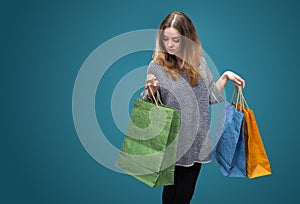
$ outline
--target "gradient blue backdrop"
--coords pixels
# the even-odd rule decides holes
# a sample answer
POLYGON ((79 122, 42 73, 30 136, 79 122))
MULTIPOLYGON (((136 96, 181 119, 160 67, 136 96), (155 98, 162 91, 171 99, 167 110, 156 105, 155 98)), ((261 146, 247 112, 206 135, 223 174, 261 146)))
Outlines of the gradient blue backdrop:
MULTIPOLYGON (((188 0, 109 1, 30 1, 2 1, 0 10, 1 32, 1 134, 0 203, 121 203, 147 204, 160 203, 161 188, 150 188, 128 176, 110 171, 98 163, 85 151, 78 138, 72 119, 72 90, 78 71, 88 55, 102 43, 122 33, 139 29, 157 28, 162 19, 171 11, 180 10, 189 15, 195 24, 204 48, 213 60, 221 73, 230 68, 245 78, 247 82, 245 93, 249 105, 255 111, 262 137, 274 171, 273 175, 252 180, 226 178, 222 176, 214 163, 205 165, 199 178, 192 203, 206 203, 210 204, 229 203, 257 204, 264 203, 299 203, 299 145, 300 141, 298 120, 299 110, 296 103, 298 96, 300 18, 298 1, 294 0, 279 1, 275 0, 262 0, 242 1, 238 0, 216 1, 188 0)), ((120 78, 136 66, 148 65, 151 55, 149 51, 124 58, 123 69, 113 68, 106 74, 101 83, 105 84, 106 89, 100 88, 97 93, 97 114, 107 114, 107 119, 99 122, 106 134, 113 135, 109 140, 116 146, 121 145, 122 135, 116 128, 109 110, 112 91, 120 78)), ((231 93, 232 84, 226 88, 227 93, 231 93)))

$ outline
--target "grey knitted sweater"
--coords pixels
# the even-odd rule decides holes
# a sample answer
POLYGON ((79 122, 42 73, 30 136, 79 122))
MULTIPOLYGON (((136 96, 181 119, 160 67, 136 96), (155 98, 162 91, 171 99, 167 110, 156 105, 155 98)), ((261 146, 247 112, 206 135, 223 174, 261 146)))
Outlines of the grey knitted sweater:
POLYGON ((209 105, 223 101, 224 99, 221 93, 217 89, 204 57, 202 57, 200 67, 200 72, 203 77, 199 77, 199 85, 195 87, 190 86, 187 76, 183 68, 183 75, 174 81, 170 75, 166 73, 164 68, 157 63, 153 61, 148 66, 147 74, 153 74, 159 82, 160 87, 159 92, 163 103, 167 106, 181 110, 181 121, 179 133, 176 161, 176 165, 187 166, 192 166, 195 162, 204 163, 211 162, 211 153, 212 149, 211 138, 209 133, 210 125, 210 112, 209 105))

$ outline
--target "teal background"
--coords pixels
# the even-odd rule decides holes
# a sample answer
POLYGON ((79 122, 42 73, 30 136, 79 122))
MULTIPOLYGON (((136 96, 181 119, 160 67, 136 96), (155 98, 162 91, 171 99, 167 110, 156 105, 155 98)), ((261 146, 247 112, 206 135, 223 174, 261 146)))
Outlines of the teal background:
MULTIPOLYGON (((146 204, 160 203, 161 188, 150 188, 129 176, 113 172, 99 164, 85 151, 78 138, 72 119, 72 91, 77 74, 83 62, 93 50, 106 41, 122 33, 139 29, 158 28, 161 21, 170 11, 182 10, 193 20, 204 48, 215 63, 220 73, 226 70, 233 70, 245 78, 247 85, 244 91, 249 106, 255 111, 260 130, 273 170, 273 175, 251 180, 227 178, 222 176, 214 163, 205 165, 198 180, 195 194, 192 203, 207 203, 211 204, 228 203, 258 204, 263 203, 299 203, 299 147, 300 139, 297 125, 299 112, 297 105, 298 94, 300 17, 298 1, 257 0, 247 1, 230 0, 224 1, 181 0, 121 1, 30 1, 2 1, 0 10, 1 32, 1 134, 0 203, 142 203, 146 204)), ((150 51, 130 56, 123 65, 109 70, 101 82, 103 86, 97 92, 97 113, 107 115, 107 120, 99 122, 106 135, 114 135, 108 139, 116 146, 121 146, 122 134, 118 131, 110 114, 110 98, 114 87, 121 77, 137 66, 147 65, 151 56, 150 51)), ((231 93, 233 84, 229 84, 226 88, 227 93, 231 93)))

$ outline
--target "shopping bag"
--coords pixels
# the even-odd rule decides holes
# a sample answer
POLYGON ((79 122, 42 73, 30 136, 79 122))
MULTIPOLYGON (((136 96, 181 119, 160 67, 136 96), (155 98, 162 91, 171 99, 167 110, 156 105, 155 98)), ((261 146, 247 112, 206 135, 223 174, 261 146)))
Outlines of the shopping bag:
POLYGON ((159 105, 155 99, 155 103, 136 98, 134 101, 134 105, 131 112, 130 119, 126 133, 119 156, 116 162, 116 166, 135 178, 152 187, 157 186, 171 185, 174 184, 174 175, 176 159, 176 155, 178 140, 178 136, 180 124, 180 111, 163 105, 159 105))
MULTIPOLYGON (((214 158, 224 176, 235 177, 246 177, 246 161, 244 141, 244 133, 243 120, 244 116, 242 112, 238 108, 237 106, 231 103, 227 102, 226 101, 225 121, 223 129, 220 137, 213 151, 214 158)), ((241 98, 236 97, 236 103, 241 98)))
POLYGON ((242 109, 244 116, 244 126, 245 146, 246 158, 246 162, 247 178, 253 178, 268 175, 272 173, 269 160, 264 147, 259 130, 255 117, 254 112, 249 108, 241 89, 239 89, 242 101, 239 105, 242 109))

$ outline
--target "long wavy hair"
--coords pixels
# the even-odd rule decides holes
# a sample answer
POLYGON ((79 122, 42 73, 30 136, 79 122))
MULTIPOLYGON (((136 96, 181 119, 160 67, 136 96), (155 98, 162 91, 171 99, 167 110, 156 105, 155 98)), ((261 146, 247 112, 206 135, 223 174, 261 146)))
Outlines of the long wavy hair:
POLYGON ((190 18, 183 13, 178 11, 176 11, 167 15, 160 25, 157 35, 156 42, 156 46, 155 50, 153 54, 153 61, 157 62, 163 66, 167 74, 171 75, 174 80, 178 78, 182 73, 178 66, 182 67, 184 68, 189 79, 189 83, 193 86, 198 86, 198 78, 200 75, 199 68, 202 55, 202 47, 195 28, 190 18), (172 27, 179 31, 181 38, 180 54, 176 56, 174 55, 168 54, 164 45, 162 37, 165 29, 172 27))

